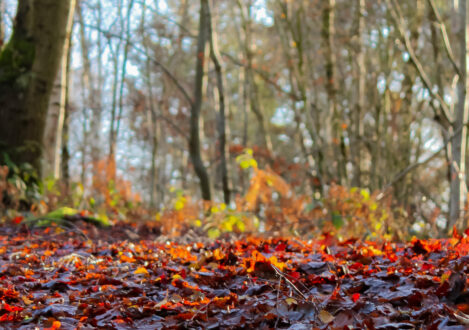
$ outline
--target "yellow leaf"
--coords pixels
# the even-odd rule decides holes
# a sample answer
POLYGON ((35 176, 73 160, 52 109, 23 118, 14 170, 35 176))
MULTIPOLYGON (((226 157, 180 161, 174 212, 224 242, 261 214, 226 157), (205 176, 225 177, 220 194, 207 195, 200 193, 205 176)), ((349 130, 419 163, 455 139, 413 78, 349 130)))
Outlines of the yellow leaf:
POLYGON ((334 320, 334 316, 330 314, 330 313, 325 310, 321 310, 319 314, 319 319, 325 324, 327 324, 333 321, 334 320))
POLYGON ((361 189, 360 193, 364 199, 365 201, 369 200, 370 196, 369 192, 367 190, 363 189, 361 189))
POLYGON ((244 232, 245 230, 245 225, 243 221, 238 221, 236 224, 237 228, 238 226, 239 231, 244 232))
POLYGON ((147 275, 149 274, 146 268, 142 267, 138 267, 140 268, 136 268, 138 269, 134 271, 134 274, 142 274, 147 275))
POLYGON ((444 283, 447 279, 448 280, 451 274, 451 271, 448 271, 444 273, 443 274, 440 278, 440 283, 444 283))
POLYGON ((183 197, 179 197, 181 198, 178 198, 174 205, 174 210, 179 211, 183 209, 185 205, 186 199, 183 197))
POLYGON ((296 306, 297 302, 294 298, 289 297, 291 298, 288 298, 284 301, 290 306, 293 304, 295 304, 296 306))
POLYGON ((22 299, 25 304, 28 305, 32 304, 34 301, 30 300, 29 298, 25 296, 21 296, 22 299))
POLYGON ((209 229, 207 233, 208 237, 214 239, 220 236, 220 231, 216 228, 213 228, 209 229))
POLYGON ((251 158, 249 162, 250 167, 257 168, 258 166, 257 161, 253 158, 251 158))
POLYGON ((240 163, 240 165, 242 169, 246 169, 250 167, 250 161, 248 160, 242 160, 240 163))

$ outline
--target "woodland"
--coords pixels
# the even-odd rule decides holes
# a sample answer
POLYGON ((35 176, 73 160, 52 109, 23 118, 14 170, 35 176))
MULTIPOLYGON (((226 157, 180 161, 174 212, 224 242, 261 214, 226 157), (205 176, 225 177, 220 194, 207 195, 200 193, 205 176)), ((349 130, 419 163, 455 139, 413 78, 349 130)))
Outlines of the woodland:
POLYGON ((467 329, 469 325, 469 179, 466 174, 469 113, 469 0, 0 0, 0 328, 17 329, 467 329))

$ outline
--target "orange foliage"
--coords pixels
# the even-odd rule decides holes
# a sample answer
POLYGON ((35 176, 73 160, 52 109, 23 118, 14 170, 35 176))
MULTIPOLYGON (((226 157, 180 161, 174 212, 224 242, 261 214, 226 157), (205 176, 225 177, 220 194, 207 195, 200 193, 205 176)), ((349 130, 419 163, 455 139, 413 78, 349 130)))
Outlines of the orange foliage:
POLYGON ((93 195, 99 195, 103 197, 106 206, 116 207, 118 203, 134 202, 136 203, 141 202, 141 196, 137 193, 132 192, 131 182, 116 174, 116 164, 114 159, 110 158, 104 158, 95 163, 93 175, 92 186, 94 193, 93 195))
POLYGON ((158 218, 159 221, 161 221, 162 228, 162 232, 170 236, 176 236, 180 234, 182 230, 186 227, 192 222, 196 220, 201 210, 201 203, 193 202, 189 196, 180 196, 174 203, 174 207, 164 210, 158 218))

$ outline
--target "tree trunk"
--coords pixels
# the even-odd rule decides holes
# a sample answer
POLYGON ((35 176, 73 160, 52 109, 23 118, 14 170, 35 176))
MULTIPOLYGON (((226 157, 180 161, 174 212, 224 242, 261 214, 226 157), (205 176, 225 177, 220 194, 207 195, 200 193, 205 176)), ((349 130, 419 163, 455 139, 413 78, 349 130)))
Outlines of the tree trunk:
MULTIPOLYGON (((111 131, 110 152, 109 157, 111 161, 115 162, 115 156, 117 140, 120 128, 124 105, 124 90, 127 67, 129 49, 130 49, 131 28, 130 23, 132 10, 134 2, 133 0, 130 0, 127 9, 125 25, 126 34, 125 39, 124 51, 122 63, 120 82, 119 91, 119 110, 114 127, 114 120, 111 124, 111 131)), ((119 54, 116 55, 119 56, 119 54)))
POLYGON ((49 104, 48 118, 54 121, 53 125, 49 126, 50 132, 47 131, 47 124, 46 127, 46 137, 45 144, 50 143, 51 147, 51 152, 47 153, 49 157, 47 167, 55 180, 60 178, 62 141, 65 120, 66 104, 68 98, 69 68, 71 36, 73 25, 73 20, 75 9, 75 0, 71 0, 71 5, 66 30, 66 39, 64 43, 64 47, 59 70, 56 80, 58 86, 57 99, 52 99, 49 104), (56 111, 51 110, 55 107, 57 107, 56 111))
POLYGON ((59 67, 66 33, 66 28, 71 1, 67 0, 58 1, 54 0, 19 0, 16 17, 11 38, 0 54, 0 119, 0 136, 1 150, 9 153, 12 160, 17 163, 30 163, 41 175, 41 160, 43 149, 43 139, 48 105, 53 83, 59 67))
POLYGON ((353 140, 350 147, 353 148, 353 153, 352 157, 354 168, 352 181, 352 185, 357 187, 361 186, 361 175, 362 171, 361 167, 362 155, 361 140, 364 134, 364 130, 362 117, 365 110, 365 86, 366 82, 365 51, 363 45, 363 33, 365 25, 365 0, 356 0, 357 11, 356 32, 355 36, 356 40, 356 69, 357 79, 356 92, 357 94, 356 107, 353 119, 353 140))
POLYGON ((326 133, 326 138, 330 139, 334 154, 336 172, 337 178, 339 183, 343 184, 346 177, 345 166, 346 162, 343 145, 343 134, 341 133, 340 122, 340 117, 338 111, 337 100, 336 93, 337 95, 336 57, 334 44, 335 34, 335 14, 336 0, 328 0, 323 10, 322 23, 322 39, 325 49, 324 54, 325 58, 326 89, 328 100, 328 115, 329 117, 327 121, 331 126, 330 131, 326 133))
MULTIPOLYGON (((64 116, 62 133, 61 150, 61 159, 60 163, 61 169, 61 177, 65 187, 66 194, 69 194, 70 182, 70 169, 69 171, 70 152, 68 147, 69 137, 70 115, 70 83, 71 61, 71 57, 73 44, 71 34, 72 29, 69 30, 68 35, 67 57, 65 71, 66 73, 63 104, 64 106, 64 116)), ((73 22, 73 15, 71 15, 72 20, 73 22)))
POLYGON ((218 146, 220 157, 220 163, 224 201, 226 204, 230 204, 230 190, 227 159, 226 136, 226 103, 224 86, 223 71, 220 58, 221 58, 218 48, 217 36, 210 7, 207 8, 209 31, 210 56, 215 67, 217 85, 218 95, 218 101, 219 115, 217 127, 219 135, 218 146))
POLYGON ((457 87, 458 101, 455 111, 456 111, 454 120, 453 129, 456 133, 452 139, 451 147, 452 155, 451 174, 450 197, 450 210, 449 229, 456 225, 462 230, 464 223, 464 196, 466 192, 465 179, 465 161, 467 142, 467 133, 468 111, 469 103, 467 90, 469 86, 467 71, 469 62, 469 44, 468 35, 469 23, 467 17, 468 6, 467 5, 467 0, 462 0, 459 4, 459 35, 458 35, 460 47, 459 68, 461 75, 459 78, 457 87))
POLYGON ((208 0, 201 0, 199 24, 199 33, 197 47, 196 73, 194 87, 195 87, 194 98, 191 106, 190 127, 190 131, 189 150, 191 159, 196 173, 200 181, 200 186, 203 200, 211 200, 211 195, 209 178, 204 164, 202 160, 200 146, 200 139, 199 124, 203 93, 204 64, 206 51, 206 46, 208 39, 208 0))

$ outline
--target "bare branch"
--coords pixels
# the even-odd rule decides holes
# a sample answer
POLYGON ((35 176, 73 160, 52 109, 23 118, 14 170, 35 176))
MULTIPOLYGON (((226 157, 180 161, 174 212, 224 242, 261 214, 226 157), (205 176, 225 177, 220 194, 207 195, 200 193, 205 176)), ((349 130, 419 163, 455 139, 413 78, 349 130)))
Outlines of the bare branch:
POLYGON ((453 138, 461 131, 464 126, 467 126, 467 123, 457 129, 451 136, 446 139, 446 141, 440 148, 425 159, 421 161, 413 163, 395 175, 389 183, 385 185, 381 192, 378 196, 378 200, 382 199, 386 194, 388 189, 394 185, 415 169, 419 167, 428 163, 439 155, 448 145, 453 138))
MULTIPOLYGON (((410 39, 406 32, 406 25, 399 5, 396 0, 385 0, 387 5, 394 20, 397 28, 403 40, 405 48, 409 55, 410 59, 420 76, 425 87, 428 91, 433 100, 437 100, 439 104, 442 116, 439 122, 446 130, 451 126, 452 121, 450 111, 442 96, 438 93, 433 91, 432 85, 430 80, 421 63, 417 57, 411 43, 410 39)), ((438 111, 431 101, 431 105, 438 115, 438 111)))
POLYGON ((461 73, 454 56, 446 29, 446 27, 436 6, 434 2, 434 0, 427 0, 438 23, 445 47, 445 50, 450 61, 456 73, 461 77, 461 73))
MULTIPOLYGON (((172 73, 168 68, 159 61, 153 57, 149 57, 149 54, 144 50, 140 48, 130 41, 128 45, 138 53, 148 57, 154 64, 160 67, 163 72, 174 84, 177 88, 182 94, 188 103, 192 107, 193 101, 186 89, 182 84, 172 73)), ((122 40, 125 38, 117 34, 112 33, 108 31, 105 31, 96 26, 85 24, 86 27, 93 29, 101 33, 108 38, 114 38, 122 40)))

